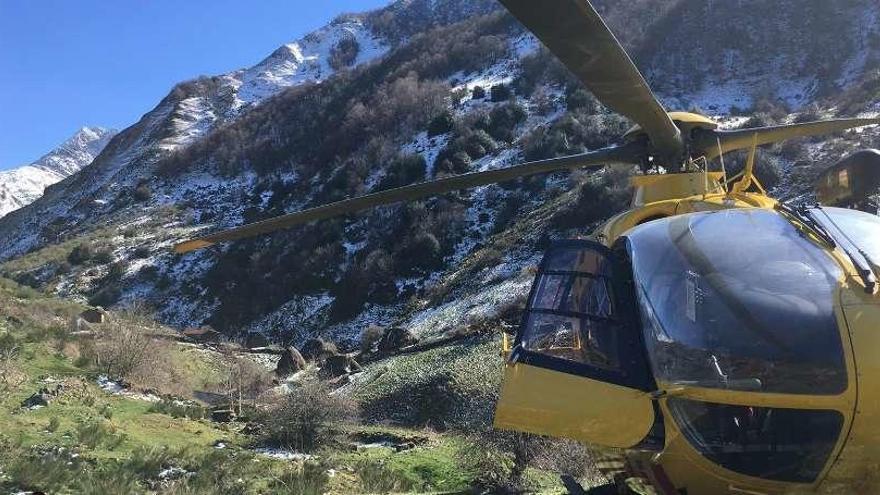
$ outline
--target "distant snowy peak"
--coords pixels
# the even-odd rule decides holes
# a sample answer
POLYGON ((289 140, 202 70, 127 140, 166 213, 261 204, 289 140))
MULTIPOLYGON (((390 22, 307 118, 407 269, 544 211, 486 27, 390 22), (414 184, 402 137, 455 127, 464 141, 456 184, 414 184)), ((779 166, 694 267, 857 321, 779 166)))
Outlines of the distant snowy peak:
POLYGON ((29 165, 18 168, 0 172, 0 216, 3 216, 32 202, 42 195, 46 187, 62 180, 64 176, 44 168, 29 165))
POLYGON ((117 132, 99 127, 83 127, 61 145, 31 164, 0 172, 0 216, 3 216, 32 202, 44 194, 45 188, 62 180, 92 162, 117 132))
POLYGON ((285 88, 309 82, 321 82, 341 68, 356 66, 374 59, 386 53, 390 47, 385 42, 374 35, 371 31, 360 19, 353 18, 333 23, 312 33, 297 41, 281 46, 265 59, 256 65, 231 76, 240 81, 237 97, 242 104, 257 103, 285 88))
POLYGON ((116 133, 116 131, 99 127, 83 127, 58 147, 34 162, 31 166, 65 177, 70 175, 92 162, 116 133))

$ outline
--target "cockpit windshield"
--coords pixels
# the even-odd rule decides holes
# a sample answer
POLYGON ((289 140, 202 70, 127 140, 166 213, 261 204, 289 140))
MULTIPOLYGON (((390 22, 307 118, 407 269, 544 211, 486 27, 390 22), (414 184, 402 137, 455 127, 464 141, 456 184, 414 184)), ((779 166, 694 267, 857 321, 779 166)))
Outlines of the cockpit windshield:
POLYGON ((781 215, 772 211, 756 209, 690 214, 640 225, 626 236, 632 263, 646 343, 657 380, 703 387, 799 394, 838 394, 847 387, 846 367, 833 304, 842 269, 822 248, 806 238, 781 215))

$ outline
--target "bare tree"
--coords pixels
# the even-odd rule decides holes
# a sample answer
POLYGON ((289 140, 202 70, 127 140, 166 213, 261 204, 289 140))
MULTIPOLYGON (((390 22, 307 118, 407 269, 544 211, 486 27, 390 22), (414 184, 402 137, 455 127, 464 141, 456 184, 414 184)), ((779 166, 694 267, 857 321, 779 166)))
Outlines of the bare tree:
POLYGON ((153 340, 145 335, 142 329, 129 322, 114 320, 115 321, 103 324, 95 346, 96 362, 99 368, 109 377, 115 379, 126 379, 138 368, 145 364, 153 354, 153 340))
POLYGON ((27 379, 26 374, 22 372, 18 364, 20 348, 10 340, 5 342, 0 342, 0 394, 4 394, 14 390, 23 384, 27 379))
POLYGON ((264 420, 269 437, 269 441, 302 451, 308 451, 316 448, 329 440, 340 423, 352 418, 356 415, 357 406, 353 400, 340 394, 332 394, 329 386, 315 379, 309 379, 300 383, 289 393, 278 398, 277 402, 269 407, 264 420))
POLYGON ((225 353, 223 361, 224 369, 218 384, 219 393, 225 397, 230 408, 236 411, 239 417, 242 413, 243 405, 246 400, 253 405, 261 393, 268 389, 271 384, 271 376, 267 370, 252 360, 229 353, 225 353))

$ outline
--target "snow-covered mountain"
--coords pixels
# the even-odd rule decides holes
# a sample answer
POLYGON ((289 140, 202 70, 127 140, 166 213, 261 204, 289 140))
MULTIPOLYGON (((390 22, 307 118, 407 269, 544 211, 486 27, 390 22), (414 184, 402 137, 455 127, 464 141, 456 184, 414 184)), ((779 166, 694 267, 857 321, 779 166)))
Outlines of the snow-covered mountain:
POLYGON ((44 194, 45 188, 62 180, 92 162, 100 153, 117 131, 96 127, 83 127, 62 144, 31 164, 0 172, 0 217, 31 203, 44 194))
MULTIPOLYGON (((297 41, 280 47, 253 67, 179 84, 137 123, 118 134, 89 166, 48 189, 44 197, 0 220, 0 258, 8 260, 0 271, 19 280, 104 305, 151 302, 164 321, 182 326, 209 323, 229 333, 257 330, 295 340, 316 332, 348 339, 369 324, 403 325, 425 335, 485 321, 528 290, 528 270, 547 238, 584 230, 625 203, 626 192, 617 177, 573 173, 491 187, 304 227, 180 257, 167 248, 188 236, 441 174, 481 170, 608 145, 625 131, 629 124, 598 104, 493 1, 445 0, 400 0, 375 12, 346 16, 297 41), (83 242, 111 254, 112 263, 87 262, 72 268, 64 255, 83 242)), ((775 18, 760 8, 761 0, 742 0, 738 10, 722 2, 661 1, 601 2, 602 10, 671 108, 699 106, 729 126, 742 124, 747 118, 730 114, 738 109, 757 113, 761 121, 792 121, 805 110, 826 116, 877 112, 880 52, 877 29, 838 30, 814 43, 807 33, 831 15, 871 24, 877 9, 874 0, 847 0, 829 10, 815 2, 775 18), (702 29, 685 33, 692 42, 682 48, 681 18, 702 29), (728 22, 708 30, 719 9, 728 22), (758 49, 791 40, 777 52, 758 49)), ((783 170, 807 183, 816 168, 854 148, 878 144, 876 129, 771 150, 762 156, 766 170, 783 170)))

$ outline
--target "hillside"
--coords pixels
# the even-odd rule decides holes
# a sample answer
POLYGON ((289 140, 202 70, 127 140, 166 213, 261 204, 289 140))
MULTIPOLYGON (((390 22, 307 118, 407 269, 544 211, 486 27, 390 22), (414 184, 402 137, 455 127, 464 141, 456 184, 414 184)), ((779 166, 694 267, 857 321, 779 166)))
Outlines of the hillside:
POLYGON ((45 188, 62 180, 78 171, 93 161, 100 153, 117 131, 94 127, 83 127, 66 141, 33 163, 8 170, 0 172, 0 216, 5 215, 34 201, 44 193, 45 188))
MULTIPOLYGON (((528 271, 546 239, 584 232, 627 202, 624 176, 560 174, 393 207, 179 257, 167 250, 175 242, 195 234, 413 181, 601 147, 616 140, 629 125, 597 104, 537 42, 491 2, 399 1, 375 13, 343 16, 321 30, 280 48, 252 68, 180 84, 136 124, 117 135, 91 165, 50 190, 37 202, 0 220, 0 251, 6 276, 58 295, 115 308, 145 300, 165 323, 180 327, 208 324, 233 337, 260 331, 279 341, 301 343, 314 334, 353 344, 368 325, 403 325, 424 339, 497 319, 500 308, 523 297, 531 280, 528 271), (79 247, 91 256, 71 255, 79 247)), ((873 1, 857 0, 770 10, 757 0, 734 3, 671 1, 600 5, 670 108, 700 108, 730 127, 744 124, 743 112, 758 112, 752 123, 784 122, 811 116, 876 115, 879 49, 873 1), (865 29, 816 30, 817 25, 830 19, 857 20, 865 29)), ((790 143, 761 152, 762 176, 780 198, 802 196, 817 170, 853 148, 876 146, 876 129, 820 140, 790 143)))

